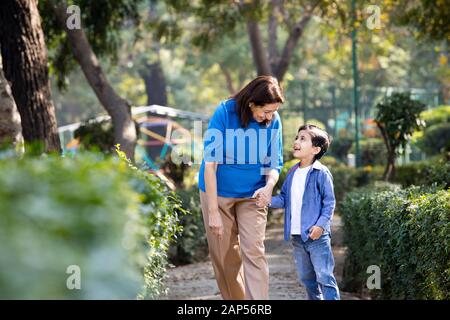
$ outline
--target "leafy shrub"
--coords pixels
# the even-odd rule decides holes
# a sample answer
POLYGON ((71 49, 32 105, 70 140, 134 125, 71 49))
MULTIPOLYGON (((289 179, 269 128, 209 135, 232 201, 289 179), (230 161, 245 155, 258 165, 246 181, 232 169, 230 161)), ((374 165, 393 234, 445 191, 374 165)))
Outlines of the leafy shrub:
POLYGON ((425 122, 427 127, 429 127, 433 126, 437 124, 447 123, 450 122, 450 106, 445 106, 443 105, 433 109, 425 111, 421 113, 421 117, 425 122))
POLYGON ((180 223, 183 228, 182 233, 175 243, 173 243, 169 252, 169 260, 176 265, 193 263, 204 260, 208 254, 207 242, 206 235, 200 203, 199 189, 196 185, 191 188, 186 190, 182 189, 176 191, 177 195, 181 198, 183 208, 185 208, 190 214, 183 215, 180 219, 180 223))
POLYGON ((420 185, 429 186, 435 184, 443 188, 450 188, 450 162, 445 157, 439 156, 428 159, 427 161, 413 162, 400 166, 397 169, 396 177, 394 181, 405 187, 413 185, 420 186, 420 185))
MULTIPOLYGON (((360 144, 361 156, 361 160, 362 166, 368 166, 385 165, 387 161, 387 151, 384 142, 380 139, 374 138, 366 139, 362 140, 360 144)), ((351 152, 355 152, 353 147, 351 152)))
POLYGON ((90 120, 82 124, 79 128, 75 130, 74 137, 80 140, 81 151, 82 150, 101 152, 107 154, 112 154, 114 151, 114 136, 111 121, 106 120, 104 121, 97 122, 90 120))
POLYGON ((132 170, 122 161, 97 155, 80 155, 73 159, 54 157, 0 161, 0 298, 41 299, 112 299, 155 298, 164 293, 163 281, 169 243, 179 229, 176 211, 180 204, 173 195, 169 195, 156 178, 136 169, 132 170), (65 284, 69 276, 66 271, 70 265, 79 265, 81 273, 81 290, 69 290, 65 284))
POLYGON ((347 163, 347 157, 351 149, 353 144, 353 140, 352 138, 344 137, 341 137, 334 139, 330 146, 330 151, 329 149, 330 154, 337 158, 339 161, 345 164, 347 163))
POLYGON ((331 167, 330 170, 333 176, 334 188, 337 204, 338 206, 344 198, 347 193, 353 190, 373 183, 378 180, 381 180, 382 176, 383 169, 380 167, 375 167, 367 166, 363 168, 353 168, 340 165, 342 166, 331 167))
POLYGON ((426 128, 422 136, 418 139, 417 143, 420 149, 429 155, 433 155, 445 153, 450 152, 450 121, 445 123, 437 124, 430 127, 426 128))
POLYGON ((399 186, 384 185, 360 189, 348 194, 340 208, 344 223, 344 242, 348 248, 345 268, 343 290, 363 292, 368 276, 366 271, 369 265, 379 265, 381 272, 381 290, 371 290, 370 294, 375 298, 392 299, 450 299, 450 191, 427 187, 411 187, 402 191, 399 186))

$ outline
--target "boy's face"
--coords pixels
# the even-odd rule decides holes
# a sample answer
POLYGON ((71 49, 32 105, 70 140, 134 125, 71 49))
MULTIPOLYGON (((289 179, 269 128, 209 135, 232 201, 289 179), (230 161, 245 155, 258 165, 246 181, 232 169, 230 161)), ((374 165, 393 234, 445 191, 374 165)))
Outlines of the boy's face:
POLYGON ((315 155, 319 153, 321 149, 320 147, 314 147, 312 144, 311 135, 305 130, 300 130, 295 138, 293 146, 293 156, 298 159, 312 161, 315 155))

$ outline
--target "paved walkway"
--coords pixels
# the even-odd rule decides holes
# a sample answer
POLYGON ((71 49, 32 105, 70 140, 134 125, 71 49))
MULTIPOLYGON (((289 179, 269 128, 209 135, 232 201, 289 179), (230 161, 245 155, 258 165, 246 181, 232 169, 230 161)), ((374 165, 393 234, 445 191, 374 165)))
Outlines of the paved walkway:
MULTIPOLYGON (((283 240, 283 228, 281 222, 281 211, 273 211, 266 233, 266 255, 268 260, 270 276, 269 289, 269 297, 273 300, 306 300, 306 293, 304 287, 298 284, 295 265, 290 244, 283 240)), ((198 263, 178 267, 168 270, 168 279, 167 283, 169 290, 168 299, 205 300, 214 300, 221 299, 215 280, 213 270, 210 261, 198 263)), ((333 245, 333 250, 336 261, 336 276, 340 283, 345 249, 338 245, 342 243, 341 222, 339 216, 335 216, 332 223, 333 245)), ((341 298, 348 300, 358 299, 354 296, 347 293, 341 292, 341 298)))

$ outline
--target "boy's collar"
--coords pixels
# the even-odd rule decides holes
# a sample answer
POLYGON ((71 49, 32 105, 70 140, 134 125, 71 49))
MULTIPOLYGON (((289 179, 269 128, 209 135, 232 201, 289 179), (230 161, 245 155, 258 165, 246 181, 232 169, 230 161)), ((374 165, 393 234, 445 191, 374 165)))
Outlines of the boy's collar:
MULTIPOLYGON (((315 169, 322 170, 324 167, 324 165, 320 163, 320 161, 319 160, 315 160, 312 164, 312 168, 315 169)), ((297 164, 297 168, 300 167, 301 162, 300 160, 297 164)))

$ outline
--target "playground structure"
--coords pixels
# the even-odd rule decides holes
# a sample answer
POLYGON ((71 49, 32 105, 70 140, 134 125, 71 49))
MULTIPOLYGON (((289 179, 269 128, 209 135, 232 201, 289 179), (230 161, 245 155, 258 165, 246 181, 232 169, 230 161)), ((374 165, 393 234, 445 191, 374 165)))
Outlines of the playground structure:
MULTIPOLYGON (((160 169, 161 165, 173 149, 177 146, 187 146, 193 150, 195 145, 198 141, 191 139, 190 129, 183 126, 178 122, 174 120, 194 122, 199 121, 203 123, 209 122, 209 116, 193 112, 185 111, 168 107, 155 105, 149 106, 141 106, 132 108, 132 116, 138 125, 139 129, 135 152, 136 162, 143 162, 153 172, 159 176, 172 188, 172 184, 163 175, 160 169)), ((80 122, 68 125, 58 128, 58 131, 63 149, 63 155, 76 153, 79 147, 79 141, 74 136, 74 132, 83 124, 80 122)), ((101 122, 109 120, 109 116, 103 115, 90 120, 96 122, 101 122)))

